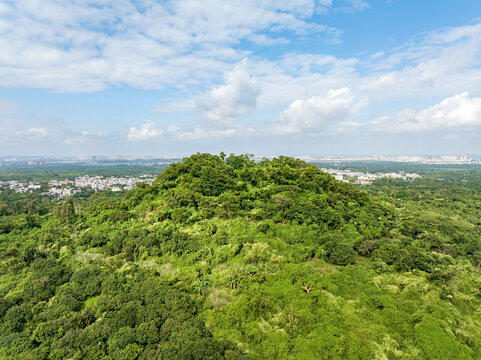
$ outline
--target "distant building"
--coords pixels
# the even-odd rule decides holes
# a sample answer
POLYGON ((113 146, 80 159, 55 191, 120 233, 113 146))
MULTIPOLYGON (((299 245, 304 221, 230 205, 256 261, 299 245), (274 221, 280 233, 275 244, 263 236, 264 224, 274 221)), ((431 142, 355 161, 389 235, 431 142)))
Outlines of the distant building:
POLYGON ((356 180, 355 179, 354 184, 363 185, 371 185, 372 183, 372 181, 358 180, 360 179, 356 180))
POLYGON ((33 159, 31 160, 29 160, 28 163, 29 166, 35 166, 46 165, 46 161, 45 160, 33 159))

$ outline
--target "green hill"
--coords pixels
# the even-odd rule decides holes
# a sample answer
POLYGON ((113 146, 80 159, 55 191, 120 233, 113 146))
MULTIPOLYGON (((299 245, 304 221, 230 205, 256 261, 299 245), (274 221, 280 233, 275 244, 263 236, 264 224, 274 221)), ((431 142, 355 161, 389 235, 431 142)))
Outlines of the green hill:
POLYGON ((481 262, 480 230, 475 215, 468 220, 433 205, 415 208, 412 202, 400 202, 387 197, 375 197, 336 180, 313 165, 286 156, 255 163, 249 156, 197 154, 167 167, 152 185, 141 184, 121 200, 98 193, 84 200, 53 202, 32 196, 4 198, 0 202, 0 329, 0 359, 416 359, 477 359, 481 353, 481 278, 478 267, 481 262))

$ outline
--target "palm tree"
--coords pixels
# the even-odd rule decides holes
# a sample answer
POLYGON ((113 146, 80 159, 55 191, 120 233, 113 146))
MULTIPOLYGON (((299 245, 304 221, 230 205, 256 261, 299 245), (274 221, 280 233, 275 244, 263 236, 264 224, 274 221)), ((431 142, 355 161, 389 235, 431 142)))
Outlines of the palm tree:
POLYGON ((199 298, 200 297, 205 296, 210 285, 210 281, 208 279, 202 278, 197 278, 194 283, 194 287, 193 288, 196 293, 198 293, 199 298))

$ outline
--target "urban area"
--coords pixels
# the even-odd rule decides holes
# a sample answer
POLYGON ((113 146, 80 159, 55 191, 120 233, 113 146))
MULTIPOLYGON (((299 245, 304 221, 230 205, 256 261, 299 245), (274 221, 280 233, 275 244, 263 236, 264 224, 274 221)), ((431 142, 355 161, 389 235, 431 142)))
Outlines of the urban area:
POLYGON ((330 174, 335 177, 335 179, 343 182, 356 184, 357 185, 371 185, 375 180, 385 178, 398 179, 402 180, 407 181, 413 180, 422 177, 416 173, 394 172, 380 173, 382 172, 374 173, 367 173, 356 171, 352 171, 347 169, 343 170, 337 169, 332 169, 322 168, 321 170, 330 174))
POLYGON ((0 189, 11 189, 18 193, 25 193, 37 191, 42 191, 42 194, 60 198, 72 196, 79 192, 83 189, 97 191, 110 191, 117 192, 131 190, 135 188, 138 182, 142 182, 151 184, 155 181, 155 176, 149 175, 142 175, 138 177, 109 177, 84 175, 71 180, 57 180, 55 179, 44 182, 35 181, 25 182, 16 180, 4 181, 0 181, 0 189))

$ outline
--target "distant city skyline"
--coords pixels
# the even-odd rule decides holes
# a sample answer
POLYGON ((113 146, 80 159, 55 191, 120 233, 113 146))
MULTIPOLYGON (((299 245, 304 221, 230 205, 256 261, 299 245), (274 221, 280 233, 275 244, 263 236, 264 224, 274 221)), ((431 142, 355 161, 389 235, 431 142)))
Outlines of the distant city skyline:
MULTIPOLYGON (((472 161, 477 163, 481 161, 481 155, 461 153, 462 154, 431 154, 405 155, 401 154, 391 155, 382 154, 360 155, 327 155, 287 154, 287 155, 307 161, 386 161, 409 162, 424 162, 431 163, 454 162, 462 162, 467 163, 472 161)), ((162 160, 164 164, 179 160, 192 154, 180 155, 140 155, 136 156, 132 155, 79 155, 61 156, 17 155, 0 155, 0 165, 7 163, 25 163, 32 166, 42 166, 47 164, 67 162, 99 162, 116 160, 123 161, 149 160, 156 161, 162 160)), ((274 158, 285 154, 249 154, 256 160, 260 160, 264 158, 274 158)))
POLYGON ((108 0, 95 4, 91 2, 45 0, 41 2, 0 0, 0 155, 22 156, 85 155, 170 155, 185 156, 198 152, 249 153, 275 155, 348 156, 437 154, 442 155, 481 154, 481 2, 468 0, 453 1, 355 0, 227 1, 213 0, 168 0, 164 1, 108 0))

